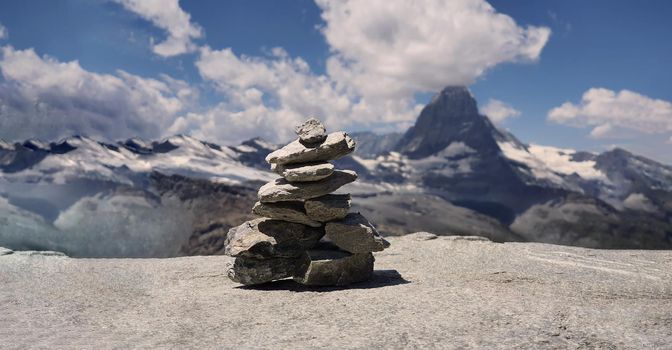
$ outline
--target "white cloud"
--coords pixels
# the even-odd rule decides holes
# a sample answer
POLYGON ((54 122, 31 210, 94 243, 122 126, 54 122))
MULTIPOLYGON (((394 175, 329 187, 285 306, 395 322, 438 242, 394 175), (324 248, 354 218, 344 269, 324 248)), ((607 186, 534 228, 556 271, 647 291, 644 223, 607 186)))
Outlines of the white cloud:
POLYGON ((203 33, 201 27, 190 21, 190 15, 181 9, 179 4, 179 0, 114 0, 122 5, 126 9, 139 15, 167 32, 168 36, 165 40, 157 44, 152 43, 153 51, 157 54, 166 57, 173 56, 195 51, 197 47, 191 40, 202 37, 203 33))
POLYGON ((338 82, 351 87, 369 99, 378 98, 408 97, 417 92, 437 91, 448 85, 469 85, 490 68, 502 62, 520 62, 537 60, 550 35, 550 29, 546 27, 521 27, 509 16, 499 13, 484 0, 458 0, 450 1, 438 0, 404 1, 369 0, 365 1, 345 0, 315 0, 323 11, 322 16, 326 24, 322 31, 334 54, 328 61, 328 73, 338 82))
POLYGON ((551 122, 577 127, 592 127, 591 136, 595 138, 616 137, 624 137, 626 131, 649 134, 672 132, 672 103, 658 99, 653 99, 635 92, 627 90, 622 90, 618 92, 602 88, 591 88, 584 93, 580 103, 576 104, 567 102, 549 111, 548 118, 551 122))
POLYGON ((290 57, 283 49, 274 48, 270 57, 259 57, 237 56, 231 49, 213 50, 204 46, 196 65, 203 79, 213 84, 224 97, 224 102, 202 113, 190 113, 176 120, 168 132, 180 132, 215 141, 232 141, 255 136, 261 136, 273 141, 285 141, 292 136, 292 126, 311 116, 320 117, 332 131, 357 124, 366 125, 374 121, 379 122, 402 123, 415 117, 418 111, 411 99, 389 101, 384 104, 368 105, 367 101, 349 92, 327 76, 314 74, 303 59, 290 57))
POLYGON ((162 75, 161 80, 144 78, 119 70, 115 75, 92 73, 82 68, 77 61, 61 62, 47 56, 39 57, 33 49, 17 50, 5 45, 0 52, 0 70, 4 81, 0 83, 0 137, 11 139, 35 137, 51 139, 73 134, 81 134, 110 139, 120 138, 135 135, 146 137, 160 136, 162 132, 186 106, 197 97, 197 92, 184 82, 162 75))
MULTIPOLYGON (((217 50, 202 46, 196 65, 203 79, 211 84, 222 96, 222 102, 205 110, 185 113, 170 126, 168 133, 181 132, 218 142, 233 142, 247 137, 260 136, 276 141, 283 141, 291 136, 291 126, 312 115, 323 119, 331 130, 346 128, 371 128, 379 130, 401 130, 412 122, 421 109, 413 97, 417 92, 436 91, 447 85, 469 84, 491 67, 502 62, 535 61, 550 36, 550 29, 543 27, 519 27, 511 17, 498 13, 484 0, 462 0, 456 1, 424 0, 413 3, 376 1, 345 1, 315 0, 323 11, 322 16, 326 23, 323 33, 331 49, 326 74, 315 74, 304 59, 291 56, 281 48, 272 49, 268 57, 237 56, 229 47, 217 50)), ((201 37, 201 30, 179 6, 177 0, 169 1, 115 0, 170 33, 167 42, 176 42, 175 50, 168 50, 159 45, 155 49, 159 54, 168 55, 194 50, 191 38, 201 37)), ((515 109, 501 112, 515 116, 515 109)))
POLYGON ((0 40, 9 38, 8 37, 8 32, 5 26, 3 26, 0 22, 0 40))
POLYGON ((489 99, 487 103, 480 109, 482 113, 489 117, 492 122, 498 124, 509 118, 518 116, 522 113, 510 105, 502 101, 495 99, 489 99))

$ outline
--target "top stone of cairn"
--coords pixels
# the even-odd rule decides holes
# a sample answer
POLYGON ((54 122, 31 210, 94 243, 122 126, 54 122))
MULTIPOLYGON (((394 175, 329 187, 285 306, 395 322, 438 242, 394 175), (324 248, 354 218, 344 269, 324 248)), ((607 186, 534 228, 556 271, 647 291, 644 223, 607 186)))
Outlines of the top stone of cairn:
POLYGON ((295 131, 299 138, 301 142, 308 144, 320 143, 324 141, 327 137, 326 130, 324 126, 317 118, 311 117, 300 125, 296 126, 295 131))
POLYGON ((283 165, 292 164, 321 162, 333 160, 343 157, 353 152, 355 148, 355 141, 344 132, 334 132, 327 135, 325 139, 321 143, 305 144, 300 138, 273 152, 267 155, 265 159, 269 164, 283 165))

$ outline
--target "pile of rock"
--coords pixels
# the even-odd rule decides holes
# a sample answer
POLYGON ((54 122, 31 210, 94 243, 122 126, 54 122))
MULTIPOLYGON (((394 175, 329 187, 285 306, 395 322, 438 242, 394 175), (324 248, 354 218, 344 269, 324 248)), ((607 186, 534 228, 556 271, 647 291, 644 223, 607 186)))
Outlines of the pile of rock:
POLYGON ((305 285, 344 285, 365 280, 372 276, 374 259, 372 252, 386 249, 390 244, 381 237, 373 226, 360 213, 350 213, 350 194, 332 194, 341 187, 356 180, 356 172, 345 170, 336 170, 330 162, 354 152, 355 143, 345 132, 336 132, 327 135, 324 127, 318 119, 311 118, 295 129, 300 138, 267 156, 266 161, 271 164, 271 169, 282 176, 260 188, 253 212, 261 217, 233 228, 228 233, 225 252, 236 259, 228 274, 233 281, 248 285, 288 278, 305 285))

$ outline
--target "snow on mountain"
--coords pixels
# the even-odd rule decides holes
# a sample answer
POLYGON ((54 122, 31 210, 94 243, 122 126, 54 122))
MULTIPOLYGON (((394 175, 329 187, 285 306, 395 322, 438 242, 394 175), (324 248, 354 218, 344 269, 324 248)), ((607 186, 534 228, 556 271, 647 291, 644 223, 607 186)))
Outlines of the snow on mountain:
MULTIPOLYGON (((129 174, 144 173, 156 171, 169 175, 175 174, 207 179, 225 183, 238 184, 248 181, 268 181, 274 177, 270 172, 248 167, 240 161, 241 150, 229 147, 221 147, 200 141, 188 136, 176 135, 157 142, 151 143, 136 138, 116 144, 105 144, 86 137, 74 136, 51 144, 41 143, 35 141, 25 142, 20 146, 29 149, 21 151, 40 153, 41 160, 16 171, 0 173, 0 177, 4 177, 9 181, 31 181, 63 184, 73 179, 81 179, 108 180, 113 182, 130 184, 134 181, 129 174)), ((14 160, 6 153, 4 163, 0 165, 9 168, 14 160)), ((249 148, 248 153, 255 150, 249 148)))
POLYGON ((576 179, 569 179, 566 177, 574 175, 585 181, 599 181, 609 184, 609 180, 605 173, 599 170, 596 166, 596 161, 592 159, 583 159, 574 157, 578 153, 574 150, 531 144, 527 146, 508 141, 498 141, 497 143, 502 152, 505 157, 514 162, 523 165, 520 169, 536 179, 549 181, 554 184, 566 189, 577 191, 582 191, 580 187, 576 185, 576 179))

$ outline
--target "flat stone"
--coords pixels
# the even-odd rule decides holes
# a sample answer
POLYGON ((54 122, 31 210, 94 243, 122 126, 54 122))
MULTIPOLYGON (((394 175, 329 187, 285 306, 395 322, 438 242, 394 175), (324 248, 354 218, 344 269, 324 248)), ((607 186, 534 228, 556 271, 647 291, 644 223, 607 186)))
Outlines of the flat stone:
POLYGON ((263 259, 280 257, 287 258, 298 257, 306 250, 312 248, 324 234, 324 229, 311 227, 301 224, 265 218, 259 218, 242 224, 229 230, 225 244, 225 254, 236 257, 243 256, 263 259))
POLYGON ((323 196, 335 191, 344 185, 357 180, 357 175, 354 171, 344 170, 337 170, 331 175, 321 181, 292 183, 283 178, 279 178, 262 186, 258 192, 258 200, 265 203, 270 202, 288 201, 303 200, 323 196))
POLYGON ((355 141, 344 132, 335 132, 328 135, 324 142, 315 146, 307 146, 301 143, 300 139, 296 140, 281 148, 269 154, 265 159, 269 164, 282 164, 305 163, 338 159, 353 152, 355 148, 355 141))
POLYGON ((437 239, 438 237, 437 235, 429 232, 421 231, 422 232, 417 232, 409 234, 405 236, 406 239, 410 239, 418 241, 424 241, 437 239))
POLYGON ((371 253, 353 254, 337 250, 309 250, 307 254, 309 259, 298 268, 294 281, 304 285, 321 286, 342 286, 367 280, 372 277, 374 265, 374 258, 371 253))
POLYGON ((311 117, 300 125, 295 128, 295 131, 301 141, 308 144, 311 144, 323 142, 326 138, 326 130, 323 124, 317 119, 311 117))
POLYGON ((324 222, 341 219, 347 215, 350 209, 351 198, 349 194, 329 194, 327 195, 307 200, 304 203, 305 211, 309 218, 317 221, 324 222))
POLYGON ((260 216, 269 218, 307 225, 313 227, 321 227, 322 223, 308 217, 304 208, 304 203, 299 201, 290 201, 288 202, 266 203, 256 202, 253 208, 253 213, 260 216))
POLYGON ((300 266, 305 266, 308 262, 308 255, 305 253, 297 258, 283 258, 261 259, 240 256, 236 258, 232 266, 228 271, 228 276, 232 281, 246 285, 259 284, 292 277, 296 274, 300 266))
POLYGON ((334 170, 334 165, 327 162, 317 162, 313 163, 305 163, 281 165, 272 164, 272 170, 284 177, 287 181, 294 182, 308 182, 321 180, 331 175, 334 170))
POLYGON ((464 236, 460 235, 451 235, 449 236, 442 236, 441 238, 445 240, 454 241, 475 241, 490 242, 491 240, 486 237, 480 236, 468 235, 464 236))
POLYGON ((326 238, 341 249, 353 253, 360 253, 381 251, 389 246, 389 242, 382 238, 377 231, 365 217, 358 213, 349 213, 343 220, 330 222, 325 225, 326 238))

